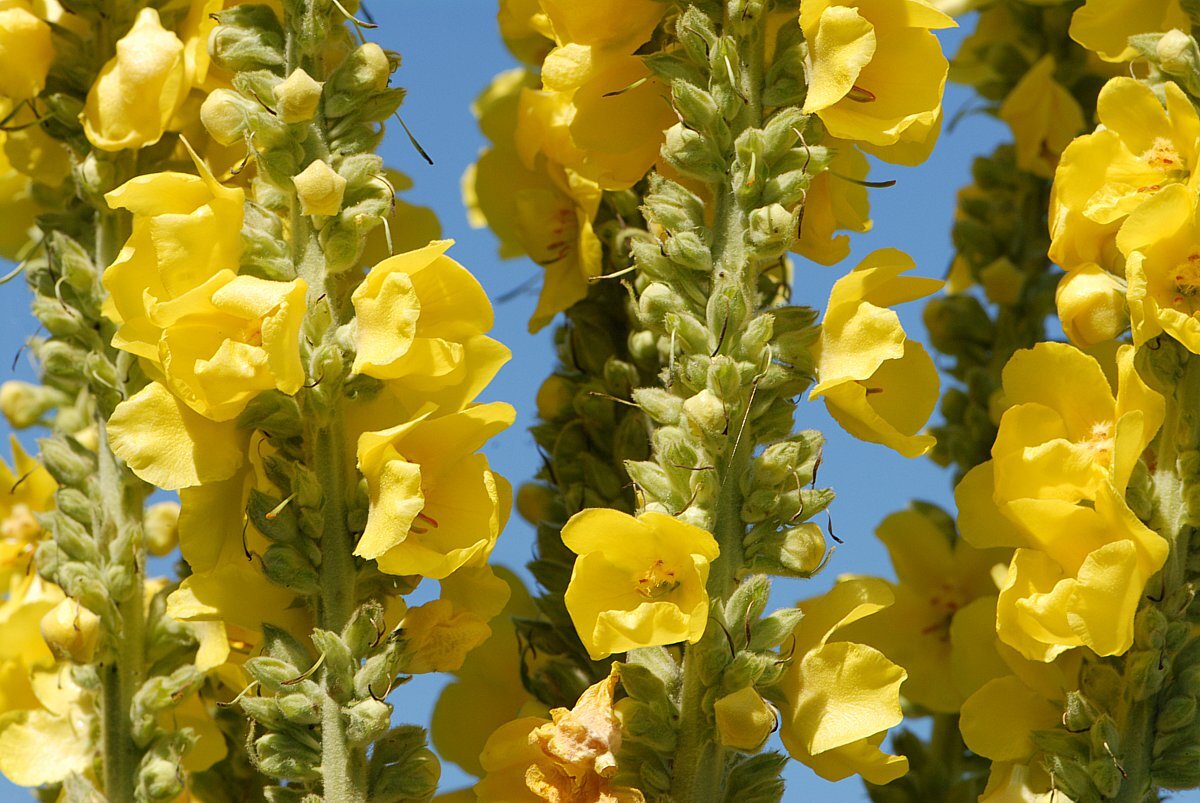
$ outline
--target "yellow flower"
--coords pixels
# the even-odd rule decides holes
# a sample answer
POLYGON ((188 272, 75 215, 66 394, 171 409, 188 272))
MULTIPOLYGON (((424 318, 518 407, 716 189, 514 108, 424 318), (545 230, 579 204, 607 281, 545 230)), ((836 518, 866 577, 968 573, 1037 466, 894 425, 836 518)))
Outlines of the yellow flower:
POLYGON ((1175 84, 1165 83, 1166 109, 1147 85, 1128 76, 1109 80, 1098 95, 1097 116, 1101 126, 1096 132, 1078 138, 1065 149, 1055 176, 1051 216, 1051 257, 1068 271, 1077 266, 1072 257, 1114 270, 1119 267, 1103 257, 1112 254, 1111 239, 1120 221, 1164 188, 1182 183, 1193 189, 1198 181, 1194 170, 1199 156, 1200 117, 1184 93, 1175 84))
POLYGON ((110 447, 138 477, 164 490, 175 490, 230 479, 244 463, 248 436, 238 430, 235 421, 214 421, 194 411, 159 382, 151 382, 143 389, 117 406, 106 425, 110 447))
POLYGON ((28 573, 37 544, 43 537, 43 530, 34 515, 54 509, 57 483, 40 463, 25 452, 15 435, 9 435, 13 457, 12 469, 0 459, 0 594, 7 588, 11 579, 28 573))
POLYGON ((247 509, 253 489, 276 497, 280 493, 266 477, 262 458, 271 451, 262 435, 256 433, 245 449, 248 459, 234 475, 227 479, 181 490, 178 532, 180 550, 191 572, 167 598, 167 611, 173 618, 191 622, 223 622, 228 633, 261 633, 264 623, 293 632, 304 632, 311 627, 311 616, 305 607, 297 605, 294 593, 268 579, 263 570, 263 556, 272 544, 249 520, 247 509))
POLYGON ((1033 65, 1007 96, 1000 108, 999 115, 1012 129, 1016 144, 1017 164, 1023 170, 1047 178, 1053 177, 1059 156, 1076 135, 1083 130, 1085 123, 1082 109, 1069 91, 1054 79, 1056 64, 1053 56, 1046 55, 1033 65))
POLYGON ((561 531, 564 544, 577 555, 564 600, 578 635, 594 660, 640 647, 699 641, 706 628, 709 599, 706 588, 710 564, 719 554, 718 544, 709 532, 658 512, 647 512, 635 517, 612 509, 594 508, 575 513, 561 531))
POLYGON ((1117 243, 1126 255, 1127 296, 1133 343, 1139 345, 1164 332, 1194 353, 1200 353, 1200 321, 1195 316, 1200 311, 1197 296, 1200 291, 1200 247, 1197 233, 1200 229, 1193 191, 1180 185, 1166 188, 1131 215, 1126 221, 1117 237, 1117 243))
POLYGON ((55 56, 50 26, 34 12, 33 8, 27 0, 0 0, 0 97, 19 102, 30 99, 38 95, 44 87, 47 74, 55 56))
POLYGON ((454 241, 441 240, 417 250, 391 257, 374 266, 353 294, 357 329, 354 371, 385 380, 399 389, 398 395, 412 394, 435 401, 445 408, 458 409, 470 401, 495 374, 512 353, 485 334, 493 325, 493 310, 485 292, 469 271, 445 254, 454 241))
MULTIPOLYGON (((527 167, 534 170, 539 153, 608 190, 626 189, 641 179, 657 159, 665 131, 676 119, 666 98, 667 89, 633 51, 643 42, 636 39, 642 28, 624 29, 625 18, 613 16, 610 8, 558 2, 562 15, 578 18, 580 25, 571 27, 572 34, 581 36, 585 41, 562 40, 542 64, 542 90, 524 89, 520 97, 516 138, 517 148, 527 167), (609 24, 590 23, 596 35, 584 35, 581 25, 601 10, 609 24), (616 34, 611 40, 606 35, 615 25, 629 35, 616 34)), ((661 15, 666 5, 649 0, 639 0, 633 5, 656 8, 661 15)))
POLYGON ((965 742, 972 751, 996 762, 1030 764, 1038 752, 1033 738, 1035 732, 1061 727, 1067 692, 1077 689, 1081 659, 1077 653, 1065 655, 1050 663, 1028 661, 1003 645, 999 645, 999 652, 1008 671, 982 685, 963 705, 960 721, 960 728, 965 742))
POLYGON ((1087 0, 1083 6, 1074 12, 1069 31, 1071 38, 1106 61, 1115 62, 1128 61, 1138 57, 1138 51, 1129 45, 1129 37, 1140 34, 1168 31, 1174 29, 1190 30, 1191 22, 1177 0, 1087 0))
POLYGON ((525 777, 527 769, 545 758, 539 747, 530 738, 535 729, 550 721, 542 717, 526 716, 503 724, 489 736, 480 756, 480 762, 485 775, 474 787, 475 799, 482 803, 537 803, 542 799, 526 786, 525 777))
POLYGON ((810 84, 803 111, 817 114, 833 137, 859 142, 867 152, 892 163, 917 164, 927 158, 941 128, 941 101, 949 65, 932 30, 956 26, 952 19, 921 0, 801 0, 800 23, 810 47, 810 84))
POLYGON ((8 123, 16 128, 0 136, 0 142, 11 167, 39 183, 58 188, 71 173, 70 155, 64 143, 51 137, 37 121, 32 112, 28 107, 8 123))
POLYGON ((401 627, 400 636, 405 642, 405 659, 403 671, 412 675, 434 672, 456 672, 462 668, 468 653, 489 639, 493 632, 487 623, 500 613, 508 601, 510 593, 507 583, 484 564, 461 567, 448 577, 441 580, 441 593, 438 599, 408 610, 401 627))
POLYGON ((834 148, 834 154, 827 170, 821 172, 813 179, 806 195, 798 238, 792 250, 822 265, 834 265, 850 254, 850 236, 843 234, 837 236, 836 231, 867 232, 872 228, 867 187, 858 182, 866 180, 869 168, 868 160, 851 144, 827 141, 823 143, 834 148))
POLYGON ((1073 344, 1082 348, 1087 348, 1116 339, 1130 325, 1124 282, 1095 263, 1089 262, 1065 274, 1058 284, 1055 299, 1058 315, 1064 331, 1073 344))
POLYGON ((1014 355, 1003 374, 1004 393, 1011 406, 1003 413, 991 460, 969 471, 956 490, 962 536, 977 548, 1018 547, 1000 591, 997 628, 1001 639, 1032 660, 1048 661, 1071 647, 1087 646, 1100 655, 1121 654, 1132 644, 1133 617, 1145 582, 1164 564, 1167 542, 1139 521, 1124 502, 1123 493, 1136 462, 1161 424, 1164 402, 1139 379, 1133 366, 1133 348, 1125 345, 1118 353, 1119 384, 1116 399, 1097 360, 1065 344, 1043 343, 1014 355))
POLYGON ((454 671, 455 679, 441 693, 434 708, 431 725, 431 739, 440 757, 455 763, 472 775, 482 777, 485 773, 480 761, 480 755, 489 736, 504 724, 526 714, 545 713, 545 709, 526 690, 521 679, 521 669, 516 658, 521 653, 513 617, 537 618, 537 609, 525 586, 515 574, 502 567, 494 567, 497 573, 507 584, 512 595, 501 614, 489 624, 493 634, 476 649, 472 650, 460 668, 454 671))
POLYGON ((554 46, 553 35, 548 18, 539 0, 500 0, 497 16, 498 27, 507 48, 519 59, 528 64, 539 65, 554 46))
POLYGON ((855 269, 834 284, 822 327, 817 368, 818 384, 810 391, 810 399, 822 396, 831 415, 851 434, 860 439, 887 445, 907 457, 917 457, 931 449, 935 441, 934 436, 918 434, 932 413, 938 397, 939 379, 931 358, 920 344, 907 338, 896 313, 887 307, 926 296, 943 286, 938 280, 899 276, 915 267, 911 258, 896 249, 882 249, 867 256, 855 269))
POLYGON ((301 207, 302 214, 309 215, 332 216, 340 212, 347 183, 346 179, 333 170, 324 160, 313 160, 301 173, 293 177, 293 181, 301 207))
POLYGON ((104 314, 120 325, 112 345, 147 359, 158 360, 159 327, 147 318, 147 309, 158 302, 175 299, 195 289, 223 269, 237 269, 241 257, 244 192, 236 187, 223 187, 197 157, 198 176, 169 172, 138 176, 105 196, 111 208, 133 212, 132 234, 111 266, 106 268, 102 280, 107 292, 104 314))
POLYGON ((117 53, 102 69, 88 95, 83 115, 85 133, 95 147, 108 151, 139 148, 156 143, 163 136, 168 124, 182 105, 189 89, 185 72, 184 45, 173 33, 162 27, 157 11, 146 7, 140 11, 132 28, 116 45, 117 53))
MULTIPOLYGON (((899 582, 892 586, 895 604, 844 629, 846 637, 876 648, 909 673, 902 690, 906 699, 934 712, 956 713, 965 698, 960 677, 973 675, 979 668, 960 665, 964 661, 986 661, 986 653, 966 655, 954 637, 963 624, 957 620, 978 598, 995 597, 997 589, 991 573, 994 566, 1007 563, 1008 552, 1001 550, 978 550, 956 537, 948 517, 940 511, 915 507, 889 515, 878 527, 875 534, 886 545, 899 582)), ((989 631, 994 630, 994 614, 989 622, 989 631)))
MULTIPOLYGON (((32 183, 30 178, 12 166, 4 150, 0 150, 0 214, 5 222, 0 228, 0 259, 15 260, 21 259, 33 240, 30 233, 34 230, 37 215, 45 211, 32 195, 32 183)), ((0 130, 0 145, 6 145, 6 133, 0 130)), ((4 111, 4 105, 0 103, 0 112, 4 111)))
POLYGON ((786 701, 780 733, 789 754, 829 781, 837 781, 857 773, 873 784, 885 784, 908 772, 908 759, 886 754, 879 749, 888 729, 902 720, 898 691, 907 674, 873 647, 841 640, 840 628, 883 609, 893 601, 887 582, 873 578, 841 578, 829 593, 801 604, 805 615, 793 633, 792 660, 778 685, 786 701))
POLYGON ((561 45, 569 43, 613 49, 631 53, 648 40, 668 7, 658 0, 605 0, 593 3, 579 3, 574 0, 539 0, 555 39, 561 45))
POLYGON ((492 436, 513 423, 515 413, 508 404, 494 403, 474 406, 436 418, 423 417, 382 431, 363 433, 358 442, 358 466, 367 481, 370 509, 366 528, 354 552, 360 557, 376 560, 382 572, 400 575, 418 574, 433 579, 443 579, 466 564, 484 559, 490 552, 508 516, 512 497, 507 481, 490 471, 487 459, 476 451, 492 436))
POLYGON ((44 615, 40 622, 39 627, 43 638, 53 654, 58 658, 80 664, 90 663, 94 657, 100 634, 100 619, 95 613, 84 607, 77 600, 65 599, 44 615))
POLYGON ((228 421, 236 418, 255 395, 273 388, 289 395, 296 393, 304 383, 305 373, 301 363, 299 337, 305 311, 306 283, 301 279, 281 283, 224 270, 178 298, 153 304, 147 311, 148 322, 159 328, 157 363, 170 390, 196 412, 213 421, 228 421))
POLYGON ((208 47, 209 40, 218 23, 215 15, 224 10, 226 4, 225 0, 190 0, 190 8, 179 29, 179 34, 184 46, 185 79, 189 87, 205 87, 209 82, 209 72, 212 65, 208 47))

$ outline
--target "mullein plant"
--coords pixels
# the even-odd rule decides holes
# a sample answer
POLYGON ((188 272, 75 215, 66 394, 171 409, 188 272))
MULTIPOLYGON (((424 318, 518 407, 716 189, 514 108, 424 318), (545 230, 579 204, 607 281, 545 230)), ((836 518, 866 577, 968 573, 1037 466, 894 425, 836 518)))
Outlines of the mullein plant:
POLYGON ((261 5, 211 0, 169 3, 14 1, 0 5, 0 103, 4 103, 6 257, 21 259, 46 336, 30 341, 44 384, 6 384, 0 403, 13 426, 49 425, 39 463, 16 449, 4 503, 0 745, 0 767, 11 780, 75 800, 267 799, 420 800, 433 796, 441 769, 418 725, 393 727, 388 694, 412 674, 458 670, 467 652, 491 636, 487 621, 505 606, 510 588, 485 565, 509 511, 510 491, 477 450, 513 418, 508 405, 473 402, 510 354, 490 337, 492 306, 474 278, 449 256, 430 214, 395 199, 408 182, 372 153, 405 93, 388 85, 400 58, 365 40, 356 3, 290 1, 261 5), (146 580, 146 554, 169 554, 179 543, 182 583, 146 580), (440 595, 410 609, 403 599, 425 579, 439 581, 440 595), (153 487, 178 492, 180 503, 144 504, 153 487))
POLYGON ((539 393, 539 438, 550 442, 544 486, 525 493, 530 516, 540 519, 538 560, 530 567, 544 586, 538 621, 516 624, 528 634, 551 632, 557 648, 547 657, 528 636, 522 660, 529 696, 512 699, 520 714, 486 739, 475 792, 482 800, 780 800, 785 756, 762 748, 777 728, 790 755, 831 781, 857 774, 882 785, 904 774, 908 762, 879 749, 888 728, 901 721, 898 689, 906 673, 880 652, 848 637, 850 625, 892 604, 886 582, 846 577, 827 595, 766 615, 771 576, 805 579, 824 567, 826 537, 813 519, 830 505, 833 491, 814 487, 823 444, 819 432, 795 430, 796 397, 820 398, 848 432, 917 458, 935 442, 921 431, 937 399, 937 373, 922 346, 906 337, 891 306, 928 296, 942 283, 905 275, 915 264, 893 248, 871 254, 835 284, 825 315, 790 303, 793 252, 827 265, 848 255, 848 232, 869 229, 865 152, 901 165, 922 162, 937 140, 947 65, 933 32, 954 22, 925 3, 665 3, 643 0, 587 5, 544 0, 500 4, 500 27, 515 54, 539 69, 501 76, 479 103, 490 145, 467 178, 468 199, 501 239, 503 255, 526 253, 547 269, 532 329, 565 307, 568 323, 560 342, 564 365, 539 393), (615 323, 595 357, 582 333, 604 317, 615 323), (649 432, 649 460, 629 456, 644 441, 621 436, 628 420, 649 432), (603 400, 609 424, 597 429, 587 411, 603 400), (888 84, 899 70, 912 74, 902 94, 888 84), (588 456, 575 452, 597 440, 604 445, 588 456), (596 681, 574 700, 574 690, 588 677, 596 681), (564 610, 575 633, 562 632, 564 610))
MULTIPOLYGON (((1013 185, 996 171, 964 193, 957 240, 966 268, 1000 310, 993 321, 968 301, 955 311, 953 296, 929 310, 932 330, 956 325, 958 365, 986 367, 947 417, 962 448, 945 453, 963 474, 955 492, 961 541, 953 544, 953 567, 962 569, 961 552, 988 549, 1005 557, 991 588, 974 560, 976 599, 959 598, 940 625, 947 627, 942 668, 960 693, 961 734, 968 748, 993 762, 983 800, 1156 801, 1163 790, 1195 788, 1194 607, 1191 482, 1196 446, 1191 375, 1189 259, 1196 246, 1191 180, 1196 150, 1196 46, 1186 5, 1091 1, 1040 9, 998 3, 983 11, 976 39, 995 44, 968 53, 964 67, 982 94, 991 98, 1015 54, 1039 39, 1027 31, 1029 21, 1050 22, 1047 55, 1022 54, 1030 65, 998 109, 1012 127, 1016 145, 1006 157, 1024 172, 1017 184, 1054 176, 1046 203, 1049 239, 1044 242, 1026 223, 1023 236, 1009 236, 1006 218, 971 213, 1000 208, 980 191, 1013 185), (1000 326, 1006 315, 1032 335, 1042 328, 1048 293, 1042 252, 1062 270, 1053 303, 1069 343, 1020 343, 1000 326), (1016 243, 1021 259, 1005 254, 1015 275, 1005 281, 984 243, 1016 243), (1069 141, 1062 135, 1086 116, 1094 96, 1097 130, 1069 141), (1139 62, 1148 79, 1125 78, 1129 62, 1139 62), (1088 51, 1085 61, 1065 37, 1088 51), (1095 78, 1108 78, 1094 95, 1095 78)), ((968 575, 899 545, 902 525, 914 533, 938 523, 949 536, 954 527, 921 507, 886 520, 879 533, 893 551, 902 584, 939 563, 961 593, 968 575)))

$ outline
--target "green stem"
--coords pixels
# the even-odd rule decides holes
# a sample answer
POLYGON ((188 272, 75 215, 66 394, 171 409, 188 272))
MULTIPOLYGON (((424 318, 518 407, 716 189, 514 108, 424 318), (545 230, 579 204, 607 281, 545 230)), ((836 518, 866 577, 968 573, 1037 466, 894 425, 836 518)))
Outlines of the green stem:
MULTIPOLYGON (((706 689, 695 650, 688 648, 685 657, 678 746, 673 763, 672 800, 681 803, 706 803, 725 799, 724 777, 726 750, 714 739, 704 703, 706 689)), ((716 475, 720 488, 714 513, 714 531, 721 553, 714 563, 707 586, 711 598, 724 600, 731 594, 744 563, 745 526, 741 513, 743 502, 740 479, 749 467, 754 441, 748 416, 755 390, 751 385, 738 405, 731 406, 729 426, 730 450, 718 458, 716 475)), ((716 193, 713 245, 714 276, 712 296, 742 298, 750 308, 758 307, 756 266, 745 249, 748 218, 739 205, 732 182, 725 181, 716 193)), ((763 118, 761 95, 764 70, 763 19, 746 21, 740 11, 727 7, 724 30, 739 36, 743 80, 738 88, 747 104, 731 126, 733 140, 746 129, 762 126, 763 118)), ((716 353, 729 354, 736 339, 732 333, 722 333, 716 353)), ((736 157, 732 149, 726 156, 730 166, 736 157)))
MULTIPOLYGON (((104 412, 97 409, 95 416, 99 434, 97 489, 97 536, 104 555, 125 555, 125 549, 110 550, 109 546, 118 538, 134 537, 131 562, 118 568, 130 581, 124 598, 112 599, 116 614, 112 621, 112 660, 100 668, 103 774, 105 796, 113 803, 124 803, 134 800, 141 754, 133 738, 131 712, 133 698, 145 678, 145 611, 142 591, 145 579, 144 548, 141 532, 141 497, 129 491, 127 470, 110 449, 104 412)), ((112 263, 123 239, 122 220, 116 212, 99 211, 96 223, 96 258, 103 266, 112 263)))

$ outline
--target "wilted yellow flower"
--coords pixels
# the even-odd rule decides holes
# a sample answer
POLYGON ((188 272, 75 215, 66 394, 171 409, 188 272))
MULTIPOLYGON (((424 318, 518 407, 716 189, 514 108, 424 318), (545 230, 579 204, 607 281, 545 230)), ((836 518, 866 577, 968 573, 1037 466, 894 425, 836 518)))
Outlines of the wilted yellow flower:
POLYGON ((776 717, 771 708, 753 687, 748 686, 715 700, 714 711, 719 741, 724 746, 751 753, 758 751, 773 731, 776 724, 776 717))
POLYGON ((1089 0, 1074 12, 1069 32, 1072 39, 1105 60, 1113 62, 1128 61, 1137 57, 1138 51, 1129 45, 1129 37, 1140 34, 1168 31, 1174 29, 1190 30, 1191 22, 1177 0, 1089 0))
POLYGON ((647 512, 635 517, 612 509, 594 508, 575 513, 561 531, 564 544, 578 555, 564 599, 577 633, 593 659, 641 647, 698 641, 706 629, 709 601, 706 587, 710 564, 720 552, 716 541, 709 532, 662 513, 647 512))
POLYGON ((1127 295, 1133 343, 1139 345, 1164 332, 1194 353, 1200 353, 1200 321, 1195 317, 1200 308, 1200 239, 1196 239, 1200 228, 1194 191, 1181 185, 1175 185, 1164 189, 1126 219, 1116 241, 1126 256, 1127 295))
POLYGON ((493 326, 493 310, 485 292, 469 271, 445 254, 454 241, 442 240, 410 252, 391 257, 374 266, 353 294, 357 332, 354 371, 385 380, 397 388, 397 396, 414 395, 453 411, 471 401, 511 355, 507 348, 483 334, 493 326))
POLYGON ((1056 172, 1051 210, 1051 258, 1068 271, 1077 266, 1076 261, 1094 262, 1115 272, 1111 242, 1120 221, 1163 189, 1180 183, 1195 188, 1200 128, 1200 116, 1180 88, 1169 82, 1164 85, 1166 109, 1147 85, 1130 77, 1117 77, 1105 84, 1098 97, 1097 114, 1101 126, 1096 132, 1078 138, 1065 149, 1056 172))
POLYGON ((792 660, 778 685, 786 699, 780 733, 788 753, 827 780, 836 781, 857 773, 870 783, 885 784, 908 772, 908 758, 886 754, 879 749, 888 729, 902 720, 898 691, 907 674, 873 647, 841 640, 840 628, 889 606, 894 598, 885 581, 874 578, 841 578, 829 593, 801 604, 805 615, 793 633, 792 660))
POLYGON ((932 30, 956 26, 952 19, 921 0, 882 0, 866 3, 849 0, 801 0, 800 23, 810 47, 810 83, 803 111, 817 114, 833 137, 859 142, 865 151, 889 162, 915 165, 927 158, 940 131, 942 115, 941 102, 949 65, 932 30))
POLYGON ((1058 285, 1055 298, 1059 319, 1069 340, 1078 347, 1087 348, 1115 339, 1129 326, 1129 315, 1124 282, 1095 263, 1086 263, 1063 276, 1058 285))
MULTIPOLYGON (((994 566, 1008 562, 1007 550, 978 550, 956 537, 949 517, 941 511, 915 507, 888 515, 875 532, 886 546, 899 582, 892 586, 896 603, 845 628, 845 637, 874 647, 909 673, 902 689, 905 698, 934 712, 956 713, 971 688, 964 689, 961 678, 976 675, 979 667, 963 666, 964 660, 977 663, 988 659, 985 651, 965 651, 955 641, 956 630, 964 626, 958 619, 976 599, 996 596, 997 588, 991 574, 994 566)), ((990 617, 988 632, 994 631, 994 615, 990 617)))
POLYGON ((1001 639, 1032 660, 1048 661, 1071 647, 1086 645, 1100 655, 1121 654, 1132 644, 1133 617, 1145 582, 1166 561, 1167 542, 1140 522, 1124 502, 1123 493, 1134 466, 1162 422, 1164 403, 1135 373, 1132 346, 1118 351, 1119 386, 1115 399, 1103 371, 1093 358, 1066 344, 1043 343, 1014 355, 1003 372, 1004 393, 1011 406, 1003 413, 991 460, 969 471, 956 490, 961 533, 976 548, 1018 547, 1000 591, 997 628, 1001 639))
POLYGON ((469 652, 489 639, 493 632, 487 623, 502 611, 510 595, 508 584, 485 565, 463 566, 441 581, 441 593, 438 599, 408 610, 401 627, 400 635, 406 643, 403 671, 412 674, 436 672, 454 672, 460 670, 469 652))
POLYGON ((489 736, 508 721, 529 714, 543 714, 547 710, 526 691, 521 679, 521 668, 514 658, 521 653, 513 617, 536 618, 537 609, 525 586, 515 574, 502 567, 494 567, 496 574, 506 582, 512 595, 503 611, 489 624, 492 635, 482 644, 468 654, 460 669, 454 670, 455 680, 442 691, 434 708, 430 731, 433 744, 441 758, 455 763, 471 774, 481 778, 485 773, 479 758, 489 736))
POLYGON ((939 280, 899 276, 916 266, 910 257, 895 249, 883 249, 868 255, 855 269, 834 284, 822 326, 817 369, 818 383, 811 389, 810 398, 822 397, 834 419, 854 437, 891 447, 906 457, 921 456, 936 442, 932 435, 918 434, 932 412, 938 399, 939 379, 931 358, 920 344, 907 338, 892 305, 918 299, 936 291, 943 283, 939 280))
POLYGON ((104 313, 119 325, 112 345, 152 361, 159 359, 159 326, 148 319, 148 308, 160 302, 172 300, 190 292, 222 270, 236 269, 241 258, 244 193, 240 188, 222 186, 197 157, 198 176, 172 172, 138 176, 105 196, 111 207, 133 212, 132 234, 111 266, 106 268, 102 280, 109 295, 105 299, 104 313))
POLYGON ((36 14, 30 3, 25 0, 0 0, 0 97, 18 102, 27 100, 38 95, 44 87, 47 74, 55 56, 50 25, 36 14))
POLYGON ((827 170, 821 172, 813 179, 805 197, 804 210, 797 240, 792 250, 822 265, 834 265, 850 254, 850 236, 835 232, 844 231, 864 233, 872 228, 867 188, 861 182, 866 180, 869 168, 868 160, 852 144, 827 141, 823 143, 835 149, 827 170))
POLYGON ((1046 55, 1033 65, 1007 96, 1000 108, 999 115, 1011 128, 1015 139, 1017 163, 1022 170, 1048 178, 1053 177, 1059 156, 1076 135, 1083 130, 1085 123, 1082 109, 1069 91, 1054 79, 1056 64, 1054 56, 1046 55))
POLYGON ((189 89, 186 76, 183 44, 174 33, 163 28, 156 10, 144 7, 139 13, 132 28, 116 45, 116 54, 102 69, 88 95, 83 117, 85 134, 95 147, 108 151, 139 148, 158 142, 171 120, 182 105, 189 89))
POLYGON ((327 162, 318 159, 313 161, 299 174, 292 177, 303 214, 329 216, 338 214, 341 209, 347 180, 331 168, 327 162))
POLYGON ((382 431, 364 433, 358 441, 358 464, 367 481, 370 509, 366 528, 354 551, 357 556, 376 560, 381 571, 401 575, 418 574, 433 579, 443 579, 466 564, 484 558, 490 552, 507 519, 511 504, 511 491, 506 480, 490 471, 487 458, 476 451, 491 437, 513 423, 515 413, 508 404, 496 403, 475 406, 436 418, 423 417, 382 431))

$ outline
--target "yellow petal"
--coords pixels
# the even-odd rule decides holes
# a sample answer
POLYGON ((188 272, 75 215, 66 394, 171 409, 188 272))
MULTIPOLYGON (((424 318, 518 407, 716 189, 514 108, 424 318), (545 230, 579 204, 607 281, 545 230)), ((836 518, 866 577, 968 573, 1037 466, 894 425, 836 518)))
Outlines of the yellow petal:
POLYGON ((875 27, 852 7, 832 6, 823 11, 818 21, 816 33, 811 45, 813 60, 808 91, 804 105, 804 112, 811 113, 828 108, 848 95, 862 70, 874 56, 876 48, 875 27))

